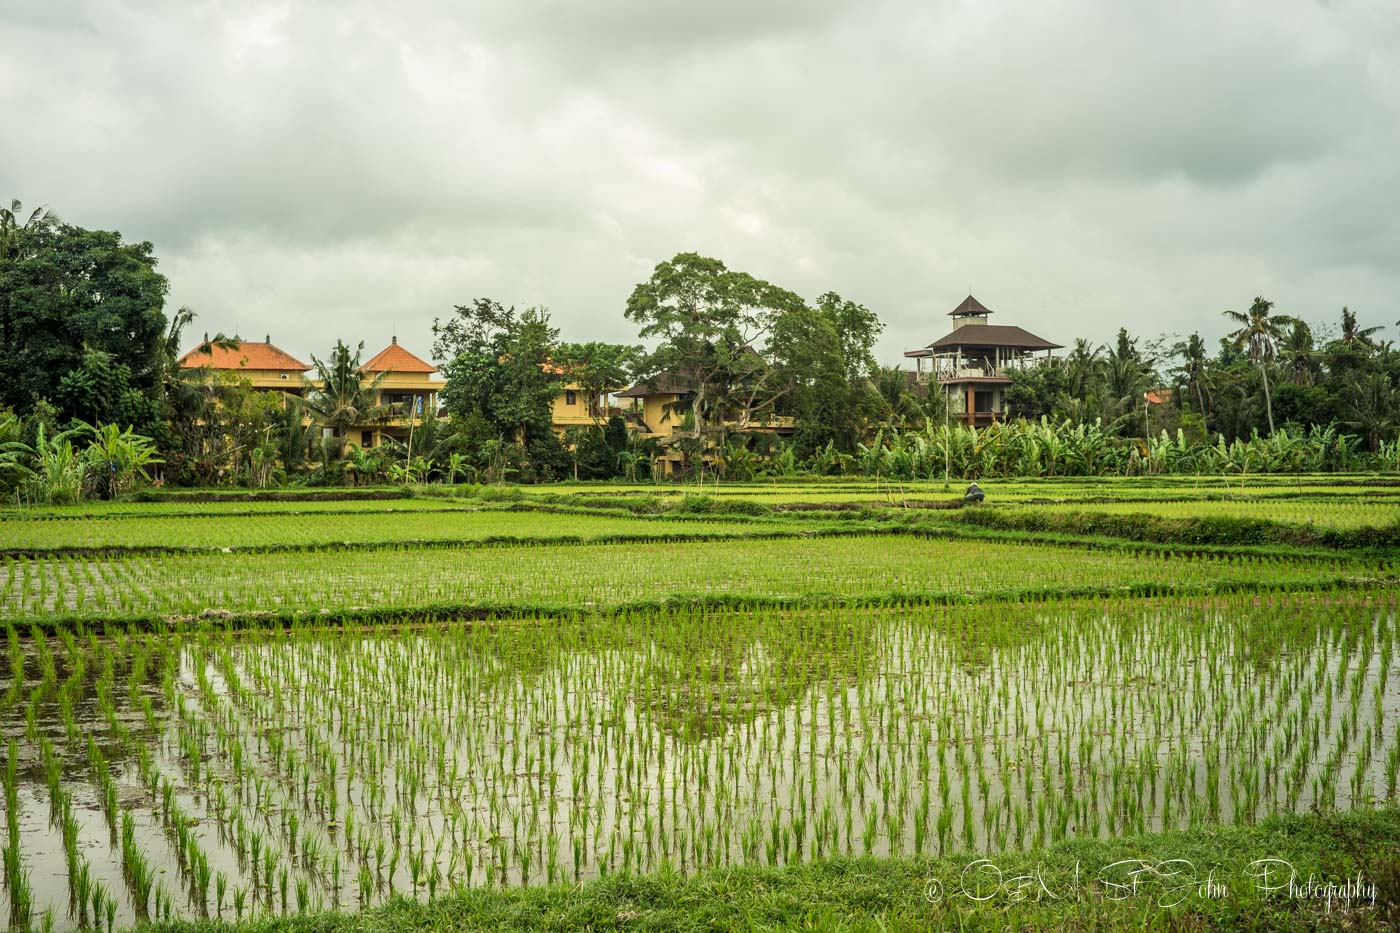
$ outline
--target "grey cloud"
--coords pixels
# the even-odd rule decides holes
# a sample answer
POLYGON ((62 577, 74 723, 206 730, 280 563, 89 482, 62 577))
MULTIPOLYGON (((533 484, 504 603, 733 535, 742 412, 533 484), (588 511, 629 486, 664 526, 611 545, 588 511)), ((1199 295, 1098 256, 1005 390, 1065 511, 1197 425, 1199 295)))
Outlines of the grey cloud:
POLYGON ((347 3, 25 3, 0 8, 0 195, 53 205, 68 219, 155 241, 176 302, 196 307, 202 328, 273 334, 295 352, 323 352, 335 335, 382 343, 392 330, 426 353, 430 320, 477 294, 550 307, 568 337, 632 338, 621 310, 631 286, 677 250, 698 249, 813 296, 833 288, 876 309, 888 324, 882 358, 940 336, 948 309, 971 287, 1002 315, 1066 344, 1079 334, 1107 340, 1120 323, 1136 331, 1221 331, 1220 310, 1265 292, 1294 313, 1329 318, 1346 302, 1373 323, 1394 321, 1400 222, 1400 24, 1386 4, 1355 2, 1124 3, 716 2, 347 3))

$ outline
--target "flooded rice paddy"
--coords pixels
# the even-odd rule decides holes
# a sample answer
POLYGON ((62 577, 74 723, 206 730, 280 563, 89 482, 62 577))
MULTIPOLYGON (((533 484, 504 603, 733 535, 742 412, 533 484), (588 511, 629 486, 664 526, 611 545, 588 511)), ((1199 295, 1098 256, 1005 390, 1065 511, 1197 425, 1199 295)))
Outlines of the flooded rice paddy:
POLYGON ((1400 758, 1400 672, 1396 658, 1395 592, 1029 602, 950 607, 725 611, 682 610, 398 628, 140 632, 97 626, 48 634, 12 629, 0 685, 5 733, 5 911, 64 927, 119 927, 147 917, 237 917, 373 905, 395 894, 424 898, 456 887, 575 881, 619 871, 787 863, 836 854, 921 854, 1025 848, 1072 836, 1103 836, 1206 823, 1254 821, 1274 811, 1357 807, 1395 796, 1400 758))

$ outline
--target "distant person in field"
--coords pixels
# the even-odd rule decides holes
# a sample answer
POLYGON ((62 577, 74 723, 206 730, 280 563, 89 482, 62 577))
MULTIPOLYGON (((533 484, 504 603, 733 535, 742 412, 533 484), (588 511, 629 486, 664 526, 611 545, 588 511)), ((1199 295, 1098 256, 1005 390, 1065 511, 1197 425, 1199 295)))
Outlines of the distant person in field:
POLYGON ((983 501, 985 497, 984 492, 975 481, 970 484, 963 498, 964 503, 979 503, 983 501))

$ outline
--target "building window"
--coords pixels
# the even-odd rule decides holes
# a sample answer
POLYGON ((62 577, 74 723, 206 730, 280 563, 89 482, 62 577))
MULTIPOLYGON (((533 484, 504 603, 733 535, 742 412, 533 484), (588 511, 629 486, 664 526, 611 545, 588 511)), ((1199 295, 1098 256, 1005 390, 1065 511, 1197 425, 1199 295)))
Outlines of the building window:
POLYGON ((577 393, 573 390, 566 390, 565 395, 566 405, 573 406, 577 404, 577 393))
POLYGON ((289 373, 281 373, 278 377, 282 380, 289 380, 289 373))
POLYGON ((366 430, 362 431, 361 442, 361 448, 369 448, 373 446, 373 431, 366 430))
POLYGON ((974 392, 974 410, 978 413, 988 413, 994 411, 993 402, 993 392, 989 390, 980 390, 974 392))

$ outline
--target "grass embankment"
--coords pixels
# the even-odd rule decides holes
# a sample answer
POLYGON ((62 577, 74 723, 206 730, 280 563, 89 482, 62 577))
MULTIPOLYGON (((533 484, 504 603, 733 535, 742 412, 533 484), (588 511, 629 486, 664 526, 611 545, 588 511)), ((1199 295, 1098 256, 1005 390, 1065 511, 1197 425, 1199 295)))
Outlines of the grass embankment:
POLYGON ((1060 512, 1030 508, 1004 509, 981 508, 959 510, 956 521, 999 531, 1066 534, 1076 536, 1113 538, 1152 543, 1225 546, 1236 545, 1281 545, 1290 547, 1380 550, 1400 547, 1400 523, 1344 528, 1285 523, 1263 519, 1226 516, 1175 518, 1147 514, 1147 510, 1126 514, 1094 511, 1090 505, 1082 511, 1060 512))
POLYGON ((835 859, 779 868, 744 867, 697 874, 614 875, 580 885, 459 891, 425 904, 401 898, 361 914, 323 914, 270 918, 240 924, 206 921, 173 924, 160 929, 190 933, 215 930, 257 931, 500 930, 600 930, 829 929, 882 931, 960 929, 1216 929, 1249 930, 1394 929, 1400 917, 1400 808, 1342 814, 1279 816, 1250 827, 1210 827, 1108 840, 1074 840, 1031 852, 1000 855, 980 864, 971 854, 935 859, 835 859), (1321 885, 1355 883, 1360 877, 1362 894, 1348 902, 1321 885), (1286 886, 1292 870, 1295 888, 1286 886))

